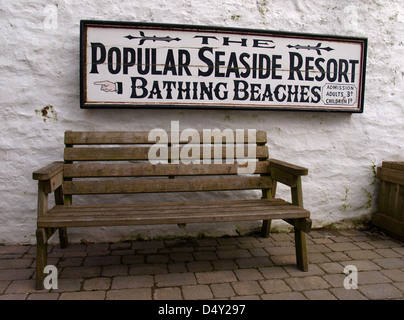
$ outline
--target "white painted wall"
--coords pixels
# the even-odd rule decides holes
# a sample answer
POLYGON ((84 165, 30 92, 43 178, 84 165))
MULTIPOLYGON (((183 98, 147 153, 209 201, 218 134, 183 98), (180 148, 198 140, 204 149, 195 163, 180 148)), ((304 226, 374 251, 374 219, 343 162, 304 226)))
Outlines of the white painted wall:
MULTIPOLYGON (((312 212, 314 228, 332 224, 351 226, 343 221, 351 222, 369 216, 376 209, 378 184, 375 180, 374 167, 381 164, 382 160, 403 160, 404 130, 404 49, 404 8, 401 0, 380 1, 338 0, 331 1, 293 0, 227 0, 223 1, 203 0, 176 0, 68 1, 15 0, 2 2, 0 9, 0 85, 0 115, 1 119, 0 148, 0 243, 33 243, 36 225, 36 182, 32 180, 32 171, 52 161, 62 159, 64 130, 150 130, 157 127, 169 129, 171 119, 180 121, 180 128, 254 128, 268 131, 271 156, 308 167, 311 173, 303 179, 305 207, 312 212), (367 37, 369 42, 364 114, 344 114, 271 111, 267 112, 184 110, 80 110, 79 104, 79 19, 134 21, 222 26, 367 37), (44 117, 42 111, 48 104, 53 107, 44 117)), ((257 225, 220 225, 189 225, 184 231, 175 226, 130 228, 100 228, 93 230, 70 230, 70 242, 82 240, 103 241, 164 235, 235 234, 235 229, 244 232, 257 225)), ((275 224, 280 229, 284 224, 275 224)))

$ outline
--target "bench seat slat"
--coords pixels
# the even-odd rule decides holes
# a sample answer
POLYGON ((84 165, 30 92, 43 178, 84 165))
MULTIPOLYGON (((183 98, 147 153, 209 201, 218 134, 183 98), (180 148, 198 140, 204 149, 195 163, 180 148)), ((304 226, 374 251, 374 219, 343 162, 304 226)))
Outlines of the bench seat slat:
MULTIPOLYGON (((169 202, 155 203, 151 206, 149 203, 119 204, 103 204, 81 205, 71 205, 69 206, 57 205, 48 212, 55 215, 72 214, 76 213, 79 214, 86 214, 86 212, 98 212, 98 214, 108 213, 112 210, 131 211, 141 210, 142 212, 164 210, 177 210, 185 205, 187 210, 197 209, 201 207, 201 201, 194 202, 189 201, 185 202, 169 202)), ((247 200, 231 200, 232 208, 269 207, 289 205, 290 204, 282 199, 261 200, 263 199, 249 199, 247 200)), ((224 204, 229 204, 229 200, 224 201, 208 201, 204 202, 204 208, 209 209, 222 208, 224 204)))
POLYGON ((237 211, 249 215, 249 211, 259 211, 267 214, 269 210, 290 211, 293 209, 293 211, 299 211, 299 208, 295 206, 292 209, 289 205, 281 204, 277 206, 265 206, 253 205, 249 207, 231 206, 218 205, 217 207, 195 206, 189 208, 183 204, 179 206, 167 208, 164 208, 157 206, 157 208, 148 206, 129 208, 115 207, 111 206, 105 210, 98 210, 94 208, 87 210, 87 208, 75 208, 84 210, 80 212, 76 210, 69 211, 69 210, 50 210, 50 216, 59 218, 64 216, 75 217, 88 216, 101 218, 105 216, 118 215, 124 216, 127 215, 136 215, 144 217, 150 214, 157 217, 159 216, 164 220, 165 215, 174 214, 180 216, 193 214, 194 215, 202 213, 205 214, 213 214, 231 212, 237 211))
MULTIPOLYGON (((243 166, 238 164, 191 164, 187 165, 177 164, 164 164, 154 165, 150 163, 109 163, 105 164, 93 163, 76 163, 72 164, 65 164, 63 169, 65 177, 71 178, 76 177, 127 177, 150 176, 172 176, 195 175, 234 175, 238 173, 238 169, 243 166)), ((257 161, 255 164, 255 173, 258 174, 269 173, 269 161, 257 161)))
POLYGON ((238 176, 234 177, 218 176, 213 177, 198 177, 171 179, 160 178, 152 179, 141 179, 119 180, 100 180, 78 181, 65 181, 63 184, 64 195, 112 194, 147 193, 172 192, 203 191, 242 190, 265 189, 271 188, 273 180, 269 177, 260 177, 238 176))
POLYGON ((190 223, 242 221, 250 221, 268 219, 285 219, 308 218, 310 214, 307 210, 298 207, 280 199, 270 200, 263 200, 225 201, 209 202, 208 207, 206 202, 193 202, 189 207, 184 203, 153 203, 129 205, 105 205, 103 210, 92 205, 58 206, 48 212, 49 213, 38 220, 38 227, 80 226, 129 225, 190 223))

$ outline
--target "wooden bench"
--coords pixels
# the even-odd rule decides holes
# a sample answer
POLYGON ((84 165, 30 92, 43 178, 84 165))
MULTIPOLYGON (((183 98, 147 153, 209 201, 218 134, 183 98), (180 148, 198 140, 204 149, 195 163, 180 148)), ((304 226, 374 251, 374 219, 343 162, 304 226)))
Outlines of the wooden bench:
MULTIPOLYGON (((60 247, 65 248, 68 244, 66 227, 116 226, 168 224, 177 224, 182 227, 189 223, 203 223, 262 220, 262 235, 268 237, 272 219, 282 219, 294 226, 297 266, 304 271, 308 270, 305 234, 310 231, 311 225, 310 213, 303 208, 301 176, 308 174, 308 169, 277 160, 268 158, 267 139, 266 132, 257 131, 254 147, 256 151, 252 160, 256 162, 254 174, 240 175, 238 171, 241 165, 234 161, 224 161, 220 163, 196 163, 186 164, 181 161, 172 161, 169 155, 167 163, 152 164, 149 160, 149 149, 156 146, 156 142, 148 140, 149 132, 80 132, 66 131, 65 138, 64 161, 52 163, 45 167, 34 172, 33 179, 38 180, 37 239, 36 284, 38 289, 43 288, 44 268, 47 264, 47 242, 57 229, 59 233, 60 247), (152 203, 121 204, 118 200, 109 200, 108 204, 73 204, 72 199, 73 195, 130 194, 137 193, 156 193, 152 203), (182 202, 158 202, 162 192, 210 192, 209 196, 212 200, 182 202), (258 197, 256 192, 250 192, 256 199, 221 200, 221 192, 212 191, 249 190, 262 190, 262 196, 258 197), (275 197, 277 181, 291 187, 291 203, 275 197), (54 192, 55 206, 49 209, 48 196, 54 192)), ((218 142, 213 137, 210 145, 199 144, 201 152, 197 159, 204 159, 206 150, 213 150, 218 142)), ((168 141, 168 150, 172 151, 175 146, 182 148, 188 145, 189 139, 174 146, 168 141)), ((248 147, 247 133, 245 135, 243 149, 248 147)), ((223 158, 228 156, 223 146, 223 158)))

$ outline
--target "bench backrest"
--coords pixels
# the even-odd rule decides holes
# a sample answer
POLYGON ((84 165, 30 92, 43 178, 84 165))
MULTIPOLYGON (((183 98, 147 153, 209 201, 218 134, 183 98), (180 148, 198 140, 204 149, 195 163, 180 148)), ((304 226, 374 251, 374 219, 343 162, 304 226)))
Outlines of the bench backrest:
POLYGON ((267 190, 271 188, 272 181, 270 176, 266 132, 257 130, 253 144, 247 130, 241 134, 228 130, 211 135, 198 132, 198 136, 190 136, 173 132, 167 132, 168 141, 164 141, 163 135, 149 139, 150 132, 143 131, 127 132, 79 132, 69 131, 65 132, 64 167, 64 177, 63 190, 65 195, 112 194, 207 191, 262 189, 267 190), (240 174, 240 169, 244 167, 236 157, 242 152, 250 157, 249 161, 255 161, 255 169, 252 174, 240 174), (229 141, 238 142, 232 146, 229 141), (227 138, 215 139, 222 136, 227 138))

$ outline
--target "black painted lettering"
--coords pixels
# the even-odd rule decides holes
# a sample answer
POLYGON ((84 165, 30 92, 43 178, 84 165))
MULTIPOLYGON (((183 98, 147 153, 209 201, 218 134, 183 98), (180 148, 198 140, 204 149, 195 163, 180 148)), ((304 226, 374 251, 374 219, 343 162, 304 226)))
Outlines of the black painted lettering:
POLYGON ((293 97, 293 102, 299 102, 298 98, 298 94, 299 86, 297 85, 291 86, 293 85, 288 85, 288 95, 287 102, 292 102, 292 95, 293 97), (294 86, 294 92, 292 89, 294 86))
POLYGON ((234 76, 237 78, 241 77, 240 76, 239 68, 238 66, 236 54, 235 52, 231 52, 228 65, 227 68, 226 77, 230 77, 230 73, 234 73, 234 76))
POLYGON ((347 76, 348 68, 348 61, 344 59, 339 59, 338 74, 338 81, 339 83, 342 82, 342 78, 344 78, 344 80, 347 84, 349 82, 348 75, 347 76))
POLYGON ((229 46, 229 43, 237 43, 241 44, 242 47, 246 47, 247 45, 247 39, 243 38, 241 40, 237 41, 233 41, 229 40, 231 38, 227 37, 223 37, 223 45, 225 46, 229 46))
POLYGON ((161 99, 163 98, 161 94, 161 90, 160 90, 158 81, 153 81, 153 85, 151 90, 150 91, 150 95, 149 93, 148 99, 153 99, 156 94, 157 98, 156 96, 157 99, 161 99))
POLYGON ((163 89, 166 89, 167 92, 166 99, 172 99, 172 87, 176 88, 176 82, 174 81, 163 81, 163 89))
POLYGON ((286 90, 286 86, 284 85, 278 85, 275 89, 275 91, 274 92, 276 101, 281 102, 283 102, 286 98, 287 97, 285 93, 286 90), (280 96, 280 91, 281 87, 283 90, 284 91, 282 96, 280 96))
POLYGON ((121 68, 121 52, 119 48, 115 47, 111 47, 108 51, 108 71, 112 74, 117 74, 120 72, 121 68))
POLYGON ((321 98, 321 87, 317 86, 315 86, 311 88, 312 97, 311 102, 312 103, 316 103, 320 102, 321 98))
POLYGON ((200 82, 201 91, 200 94, 200 100, 204 100, 205 99, 205 95, 207 95, 209 101, 213 99, 213 94, 212 90, 213 88, 213 84, 211 81, 207 87, 205 82, 200 82))
POLYGON ((215 36, 202 36, 196 35, 198 36, 194 36, 194 38, 202 38, 202 44, 209 44, 209 39, 213 39, 218 40, 215 36))
POLYGON ((177 75, 175 59, 174 58, 173 51, 172 49, 168 49, 167 53, 164 67, 163 71, 163 75, 167 75, 169 71, 170 73, 171 71, 171 75, 175 76, 177 75))
POLYGON ((299 80, 303 80, 303 78, 302 74, 300 70, 302 67, 303 63, 303 59, 301 55, 297 53, 291 52, 289 52, 290 59, 289 76, 288 80, 295 80, 295 72, 297 75, 299 80))
POLYGON ((252 78, 255 79, 256 79, 257 75, 257 54, 253 54, 252 69, 252 78))
POLYGON ((161 75, 162 73, 162 71, 157 69, 158 65, 157 64, 157 51, 154 47, 152 50, 152 69, 151 74, 156 75, 161 75))
POLYGON ((137 70, 139 74, 144 75, 148 74, 150 70, 150 49, 146 48, 144 51, 144 54, 142 48, 138 48, 137 53, 137 70), (143 58, 144 56, 144 60, 143 58))
POLYGON ((225 52, 220 51, 216 51, 215 54, 215 77, 224 77, 225 75, 225 73, 224 72, 220 72, 220 66, 224 66, 225 64, 225 62, 219 59, 226 54, 225 53, 225 52))
POLYGON ((315 80, 319 82, 323 80, 324 79, 326 75, 325 74, 325 70, 322 65, 325 61, 325 59, 323 58, 319 58, 315 60, 315 65, 319 72, 319 74, 315 76, 315 80))
POLYGON ((216 85, 214 90, 215 96, 217 99, 222 100, 226 100, 228 96, 228 91, 226 90, 223 90, 223 95, 221 95, 221 91, 222 92, 220 88, 222 86, 226 89, 227 89, 227 83, 226 83, 221 82, 216 85))
POLYGON ((123 74, 128 74, 128 70, 130 66, 131 67, 135 65, 135 50, 132 48, 125 48, 127 47, 123 48, 123 74))
POLYGON ((300 97, 300 102, 308 103, 309 102, 309 98, 308 94, 310 89, 310 86, 301 86, 300 97))
POLYGON ((132 93, 130 97, 131 98, 143 98, 147 96, 148 92, 147 87, 146 89, 147 81, 147 80, 141 77, 131 77, 132 84, 131 89, 132 87, 132 93), (141 83, 141 85, 138 85, 137 83, 138 79, 141 83), (137 89, 141 90, 141 94, 138 94, 138 90, 137 89))
POLYGON ((282 76, 277 74, 276 71, 281 68, 281 64, 277 63, 277 60, 282 59, 282 56, 280 55, 273 55, 272 58, 272 73, 271 78, 274 79, 282 79, 282 76))
POLYGON ((314 66, 310 65, 310 63, 314 61, 314 57, 306 57, 305 66, 305 80, 308 81, 314 81, 314 77, 311 77, 310 74, 310 70, 314 70, 314 66))
POLYGON ((260 88, 261 90, 261 84, 253 83, 250 86, 250 100, 253 101, 260 101, 261 99, 260 88))
POLYGON ((183 74, 183 69, 187 75, 190 76, 192 75, 189 69, 189 65, 191 61, 190 55, 188 51, 180 49, 178 52, 178 73, 181 77, 183 74))
POLYGON ((269 77, 270 73, 270 65, 271 63, 270 58, 268 55, 260 54, 259 57, 259 79, 265 79, 269 77))
POLYGON ((92 67, 90 73, 99 73, 97 67, 97 65, 104 63, 106 59, 106 51, 105 46, 101 43, 91 43, 91 55, 92 67), (101 53, 98 56, 97 52, 101 53))
POLYGON ((275 48, 275 45, 273 45, 273 40, 254 39, 253 39, 253 47, 265 48, 269 48, 271 49, 275 48))
POLYGON ((234 100, 247 100, 248 98, 248 94, 247 90, 249 85, 248 84, 246 81, 242 80, 234 80, 234 100), (243 96, 240 96, 240 93, 243 93, 243 96))
POLYGON ((263 94, 262 95, 262 101, 265 101, 267 99, 269 101, 273 101, 273 95, 272 93, 270 84, 268 84, 265 86, 265 90, 263 94))
POLYGON ((359 62, 358 60, 349 60, 349 62, 351 65, 351 83, 354 83, 355 79, 355 65, 360 63, 359 62))
POLYGON ((190 99, 190 82, 185 82, 185 89, 184 87, 183 89, 183 84, 184 82, 180 81, 178 83, 178 99, 184 99, 183 97, 183 93, 185 93, 186 94, 185 99, 190 99))
POLYGON ((245 59, 251 58, 249 57, 251 56, 247 53, 242 53, 240 56, 240 61, 244 68, 244 71, 240 73, 240 75, 242 78, 246 78, 250 75, 251 69, 250 65, 249 64, 245 59))
POLYGON ((329 82, 333 82, 337 80, 338 74, 338 64, 336 60, 334 59, 329 59, 327 62, 327 79, 329 82))
POLYGON ((203 71, 200 69, 198 69, 198 76, 208 77, 209 76, 213 73, 214 69, 214 66, 212 60, 206 57, 204 54, 207 52, 213 53, 213 49, 208 47, 204 47, 199 50, 198 55, 199 59, 207 65, 208 69, 207 71, 203 71))

